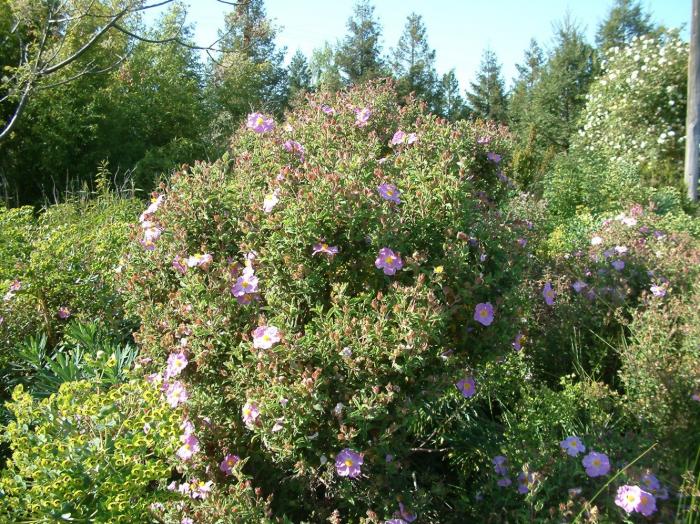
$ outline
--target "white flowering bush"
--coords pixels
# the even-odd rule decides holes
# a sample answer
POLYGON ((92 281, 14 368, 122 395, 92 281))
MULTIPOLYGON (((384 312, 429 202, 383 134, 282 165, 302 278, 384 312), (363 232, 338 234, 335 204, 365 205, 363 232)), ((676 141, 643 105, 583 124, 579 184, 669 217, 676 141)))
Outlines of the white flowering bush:
POLYGON ((686 103, 688 48, 676 32, 668 32, 658 36, 637 36, 627 48, 612 47, 607 53, 602 63, 602 73, 591 87, 582 116, 580 134, 573 140, 573 149, 585 155, 596 153, 615 161, 620 160, 640 168, 649 182, 676 185, 680 181, 683 164, 686 103))

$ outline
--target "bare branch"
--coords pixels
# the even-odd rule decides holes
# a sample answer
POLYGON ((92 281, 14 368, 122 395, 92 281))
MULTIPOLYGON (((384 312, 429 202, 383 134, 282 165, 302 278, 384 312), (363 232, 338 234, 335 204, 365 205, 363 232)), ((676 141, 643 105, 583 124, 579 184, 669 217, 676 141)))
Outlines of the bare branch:
POLYGON ((19 117, 23 110, 26 105, 32 87, 32 83, 27 83, 13 114, 8 122, 5 126, 0 133, 0 143, 6 138, 8 137, 11 131, 17 122, 19 117))
MULTIPOLYGON (((69 83, 83 76, 89 75, 106 73, 115 69, 123 63, 128 57, 128 55, 124 55, 112 64, 104 68, 100 69, 85 68, 80 72, 70 77, 54 83, 52 84, 43 84, 36 87, 36 91, 38 91, 52 88, 69 83)), ((94 62, 90 62, 89 66, 94 62)))
POLYGON ((209 51, 224 51, 213 47, 220 39, 219 39, 212 45, 205 47, 191 44, 182 40, 177 36, 160 39, 154 39, 136 34, 117 24, 116 23, 113 27, 117 30, 137 40, 147 43, 160 44, 175 43, 183 47, 194 50, 209 51))

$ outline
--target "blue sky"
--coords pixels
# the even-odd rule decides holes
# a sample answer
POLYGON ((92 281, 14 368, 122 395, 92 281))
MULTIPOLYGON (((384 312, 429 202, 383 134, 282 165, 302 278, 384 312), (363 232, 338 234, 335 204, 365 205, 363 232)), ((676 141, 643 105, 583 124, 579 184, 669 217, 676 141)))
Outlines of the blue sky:
MULTIPOLYGON (((504 76, 508 84, 516 74, 515 64, 521 61, 530 38, 535 37, 542 46, 547 47, 551 42, 552 24, 568 13, 584 27, 591 43, 598 24, 606 15, 613 2, 608 0, 374 0, 375 13, 383 28, 383 51, 395 46, 401 34, 407 16, 412 12, 421 14, 427 27, 429 44, 436 52, 436 67, 440 75, 454 67, 463 90, 474 79, 484 48, 489 47, 495 51, 503 67, 504 76)), ((314 49, 321 46, 324 41, 334 42, 345 35, 347 18, 351 15, 354 0, 265 0, 267 15, 279 26, 278 45, 287 47, 287 61, 298 48, 309 57, 314 49)), ((210 45, 216 38, 217 30, 221 28, 224 12, 232 8, 214 0, 190 0, 189 19, 196 24, 196 39, 200 45, 210 45)), ((687 38, 692 0, 643 0, 642 4, 656 22, 672 27, 687 27, 683 34, 687 38)))

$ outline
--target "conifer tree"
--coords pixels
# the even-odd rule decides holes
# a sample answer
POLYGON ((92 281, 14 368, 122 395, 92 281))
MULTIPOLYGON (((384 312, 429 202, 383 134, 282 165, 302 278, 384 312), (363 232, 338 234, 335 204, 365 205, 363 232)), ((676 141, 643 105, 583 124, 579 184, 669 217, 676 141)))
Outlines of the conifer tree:
POLYGON ((288 70, 289 82, 289 91, 290 99, 295 97, 298 93, 308 91, 311 89, 311 74, 307 60, 304 54, 298 49, 292 57, 288 70))
POLYGON ((460 93, 460 89, 459 82, 456 76, 454 68, 444 74, 437 88, 436 96, 437 98, 437 113, 453 122, 468 117, 468 111, 464 100, 460 93))
POLYGON ((616 0, 608 14, 606 19, 600 24, 597 31, 595 40, 598 47, 602 52, 614 46, 623 47, 630 43, 634 37, 651 33, 656 29, 649 14, 644 12, 643 8, 637 0, 616 0))
POLYGON ((346 84, 356 84, 382 76, 386 72, 381 56, 381 26, 374 16, 374 6, 367 0, 359 0, 354 8, 353 15, 348 20, 347 25, 348 33, 337 51, 335 60, 346 84))
POLYGON ((533 90, 540 76, 544 63, 544 55, 536 40, 534 38, 530 40, 528 49, 525 51, 523 63, 515 65, 519 75, 515 80, 509 98, 509 117, 511 126, 519 136, 525 135, 529 133, 529 112, 532 101, 532 96, 533 90))
POLYGON ((313 50, 309 66, 312 87, 318 90, 325 91, 336 91, 342 88, 343 84, 339 68, 335 60, 335 51, 329 42, 325 42, 322 47, 313 50))
POLYGON ((397 91, 400 96, 405 96, 413 92, 417 98, 426 101, 431 109, 435 109, 437 104, 436 94, 437 84, 437 74, 434 67, 435 51, 429 47, 427 39, 427 30, 420 15, 413 13, 408 16, 404 30, 399 40, 396 48, 392 50, 390 62, 393 74, 397 80, 397 91))
POLYGON ((501 67, 494 52, 487 48, 483 54, 479 72, 475 81, 471 83, 471 89, 467 94, 468 105, 471 112, 477 117, 503 123, 507 122, 507 102, 504 82, 501 72, 501 67))

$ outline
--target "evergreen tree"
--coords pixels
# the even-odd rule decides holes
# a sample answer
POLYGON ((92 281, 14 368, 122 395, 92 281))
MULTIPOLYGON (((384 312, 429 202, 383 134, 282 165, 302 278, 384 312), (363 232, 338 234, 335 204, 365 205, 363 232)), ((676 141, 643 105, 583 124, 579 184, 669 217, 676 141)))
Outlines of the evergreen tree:
POLYGON ((408 18, 403 32, 396 48, 392 50, 391 65, 393 73, 397 80, 397 91, 400 96, 405 96, 412 92, 415 93, 416 97, 427 102, 429 107, 434 110, 436 105, 437 74, 434 67, 435 51, 430 48, 427 41, 427 31, 420 15, 412 13, 408 18))
POLYGON ((311 90, 311 74, 307 60, 304 54, 298 49, 292 57, 288 70, 289 84, 289 92, 290 98, 294 98, 299 93, 307 92, 311 90))
POLYGON ((532 100, 532 93, 535 85, 539 78, 544 62, 544 56, 542 51, 535 39, 531 39, 528 49, 525 52, 523 63, 515 65, 519 75, 514 81, 513 88, 510 94, 508 107, 511 126, 520 137, 529 133, 529 120, 528 115, 532 100), (521 123, 526 124, 521 127, 521 123))
POLYGON ((630 43, 634 37, 652 33, 655 29, 654 25, 649 14, 644 12, 642 7, 637 0, 616 0, 613 6, 610 10, 607 17, 599 26, 595 38, 598 47, 602 52, 614 46, 623 47, 630 43))
POLYGON ((382 76, 385 72, 381 56, 381 27, 379 23, 374 17, 374 6, 367 0, 359 0, 354 8, 353 16, 348 19, 347 28, 349 33, 345 38, 337 52, 335 59, 345 82, 349 84, 356 84, 382 76))
POLYGON ((287 72, 283 65, 284 50, 278 50, 275 43, 276 29, 267 18, 262 0, 248 0, 236 4, 233 10, 226 15, 224 21, 224 29, 220 34, 219 46, 223 52, 217 61, 212 63, 212 72, 209 93, 217 112, 217 128, 214 133, 226 140, 241 119, 254 108, 260 110, 279 113, 285 107, 288 95, 287 84, 287 72))
POLYGON ((342 88, 343 84, 339 68, 335 60, 336 53, 331 45, 326 41, 322 47, 313 51, 309 65, 312 86, 317 90, 328 91, 336 91, 342 88))
POLYGON ((484 119, 489 119, 501 123, 505 123, 507 119, 507 102, 504 83, 501 72, 501 67, 494 52, 487 48, 483 53, 480 69, 477 75, 476 81, 471 83, 471 91, 466 94, 470 111, 477 117, 484 119))
POLYGON ((546 149, 551 147, 558 151, 567 150, 571 136, 576 131, 578 117, 585 104, 585 99, 590 83, 595 75, 596 69, 594 50, 586 41, 582 31, 574 21, 567 17, 555 27, 555 45, 532 90, 531 106, 528 112, 529 125, 534 126, 538 133, 537 139, 540 146, 546 149))
POLYGON ((437 88, 437 113, 453 122, 468 117, 468 112, 464 100, 460 94, 460 86, 453 68, 448 73, 444 74, 437 88))

